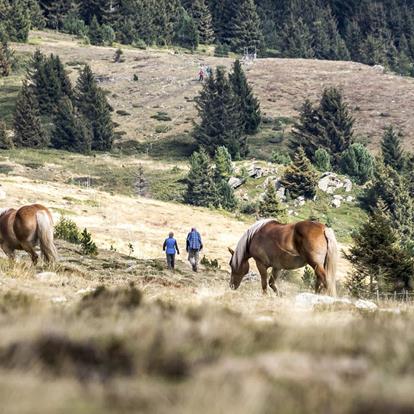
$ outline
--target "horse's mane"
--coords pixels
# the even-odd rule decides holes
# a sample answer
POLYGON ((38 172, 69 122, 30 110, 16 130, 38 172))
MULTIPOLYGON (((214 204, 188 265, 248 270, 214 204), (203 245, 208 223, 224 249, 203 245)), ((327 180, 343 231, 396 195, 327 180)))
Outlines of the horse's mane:
POLYGON ((254 224, 245 232, 241 238, 238 243, 235 251, 232 258, 231 263, 232 268, 235 269, 239 268, 247 251, 252 238, 259 230, 267 224, 271 222, 277 223, 277 221, 273 219, 265 219, 258 221, 254 224))

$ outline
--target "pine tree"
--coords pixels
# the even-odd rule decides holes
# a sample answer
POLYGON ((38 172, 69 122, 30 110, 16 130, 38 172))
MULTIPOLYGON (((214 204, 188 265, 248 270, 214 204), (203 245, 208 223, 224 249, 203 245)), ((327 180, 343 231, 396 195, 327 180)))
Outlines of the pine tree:
POLYGON ((24 81, 18 96, 14 116, 14 129, 15 133, 14 138, 14 144, 18 147, 26 147, 39 148, 43 147, 47 144, 46 137, 42 128, 36 99, 26 81, 24 81))
POLYGON ((331 169, 331 158, 329 154, 325 149, 321 148, 319 148, 319 149, 315 151, 314 162, 315 167, 320 171, 323 172, 330 171, 331 169))
POLYGON ((291 58, 314 58, 314 52, 312 46, 312 37, 308 26, 301 17, 297 19, 292 16, 285 24, 283 29, 282 50, 284 56, 291 58))
POLYGON ((233 72, 228 75, 235 95, 239 98, 240 110, 244 124, 244 132, 247 134, 253 134, 258 131, 261 121, 261 114, 259 100, 254 96, 252 88, 248 83, 246 76, 242 68, 240 61, 236 60, 233 66, 233 72))
POLYGON ((218 206, 217 188, 214 181, 211 163, 208 155, 205 150, 201 149, 201 151, 193 153, 190 159, 190 170, 187 179, 187 190, 185 194, 185 199, 186 203, 198 206, 218 206))
POLYGON ((227 148, 222 146, 217 148, 215 155, 214 160, 216 171, 216 175, 218 178, 228 180, 232 176, 234 172, 234 168, 232 162, 231 156, 228 151, 227 148))
POLYGON ((98 255, 98 249, 95 243, 92 238, 92 235, 88 232, 86 228, 82 231, 80 241, 82 252, 83 254, 91 256, 95 256, 98 255))
POLYGON ((296 198, 303 195, 306 199, 311 199, 315 196, 317 187, 318 177, 305 153, 303 149, 299 148, 294 157, 293 163, 287 167, 280 183, 287 189, 289 190, 291 197, 296 198))
POLYGON ((6 125, 0 119, 0 150, 7 150, 13 148, 13 142, 9 135, 8 134, 6 129, 6 125))
POLYGON ((373 211, 368 220, 362 227, 353 237, 354 243, 346 257, 353 264, 353 271, 348 280, 347 285, 350 292, 356 296, 365 296, 374 294, 377 290, 381 292, 391 292, 395 290, 410 289, 412 279, 414 275, 414 265, 413 258, 403 249, 397 243, 398 237, 388 216, 386 207, 383 203, 379 202, 378 206, 373 211))
POLYGON ((10 7, 7 17, 6 25, 7 31, 8 36, 11 41, 21 42, 25 42, 27 41, 30 28, 30 15, 24 0, 15 0, 12 7, 10 7))
POLYGON ((402 148, 402 138, 403 136, 401 132, 397 132, 391 124, 386 129, 382 139, 381 144, 382 156, 385 164, 390 166, 397 171, 401 172, 404 167, 404 152, 402 148))
POLYGON ((300 119, 295 126, 293 133, 293 138, 289 146, 295 149, 302 146, 309 158, 314 160, 315 153, 318 148, 325 148, 332 157, 332 163, 335 167, 339 165, 341 154, 353 143, 353 128, 354 120, 349 112, 348 105, 343 100, 341 92, 335 88, 328 88, 323 91, 321 100, 318 108, 314 108, 310 102, 306 100, 301 110, 300 119))
POLYGON ((239 110, 239 102, 233 91, 224 69, 218 68, 215 75, 211 75, 204 84, 203 88, 196 100, 196 105, 200 118, 200 122, 195 127, 193 134, 196 141, 213 156, 218 147, 225 146, 233 158, 243 157, 247 155, 248 151, 247 140, 243 133, 244 131, 243 124, 239 110))
POLYGON ((54 148, 59 149, 87 154, 91 151, 91 132, 83 117, 79 114, 69 98, 66 96, 60 101, 57 113, 54 120, 54 130, 52 136, 51 143, 54 148))
POLYGON ((209 9, 206 4, 205 0, 194 0, 183 4, 184 6, 193 19, 197 30, 199 39, 202 44, 209 44, 213 43, 215 38, 212 23, 212 17, 209 9))
POLYGON ((191 49, 197 49, 199 41, 199 37, 195 23, 191 17, 187 13, 183 8, 182 10, 180 20, 178 24, 177 29, 175 36, 175 42, 179 45, 186 48, 191 49))
POLYGON ((88 33, 89 39, 92 45, 103 45, 104 43, 102 30, 100 24, 99 24, 96 16, 94 15, 92 19, 89 27, 89 31, 88 33))
POLYGON ((0 45, 0 77, 6 77, 10 75, 12 68, 14 53, 9 46, 7 41, 3 40, 0 45))
POLYGON ((259 215, 264 218, 273 218, 279 222, 283 223, 287 221, 286 209, 283 205, 277 194, 274 183, 269 182, 265 192, 262 198, 259 203, 259 215))
POLYGON ((92 150, 103 151, 108 151, 112 148, 114 136, 114 126, 111 117, 110 107, 102 90, 97 85, 95 78, 91 69, 88 65, 85 65, 79 76, 75 90, 75 97, 76 105, 81 113, 91 125, 92 133, 92 150))
POLYGON ((365 146, 359 143, 354 143, 342 154, 340 162, 340 168, 343 173, 348 175, 354 179, 358 184, 364 184, 368 181, 373 177, 374 170, 374 166, 375 162, 373 157, 365 146))
POLYGON ((249 50, 261 50, 263 46, 263 35, 261 31, 261 26, 259 17, 257 13, 256 6, 253 0, 241 0, 237 2, 233 2, 233 16, 229 23, 229 32, 226 41, 234 52, 243 53, 246 47, 249 50))

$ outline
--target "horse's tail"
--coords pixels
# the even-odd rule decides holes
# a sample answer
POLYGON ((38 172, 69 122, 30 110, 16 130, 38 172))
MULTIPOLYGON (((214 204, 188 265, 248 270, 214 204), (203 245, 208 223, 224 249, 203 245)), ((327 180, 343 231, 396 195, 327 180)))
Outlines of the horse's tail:
POLYGON ((50 262, 57 260, 58 256, 57 250, 54 243, 53 225, 53 221, 50 215, 47 211, 42 210, 36 213, 37 225, 37 235, 39 242, 41 251, 45 259, 50 262))
POLYGON ((327 242, 327 253, 325 258, 324 269, 326 273, 328 290, 328 294, 332 296, 336 296, 336 271, 338 259, 338 251, 336 238, 334 232, 331 228, 325 227, 325 235, 327 242))

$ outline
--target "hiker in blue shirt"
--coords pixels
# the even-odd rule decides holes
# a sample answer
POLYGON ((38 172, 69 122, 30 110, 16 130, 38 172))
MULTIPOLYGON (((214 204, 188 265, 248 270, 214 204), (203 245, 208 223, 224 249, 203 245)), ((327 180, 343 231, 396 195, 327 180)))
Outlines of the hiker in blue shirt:
POLYGON ((186 250, 188 253, 188 259, 192 266, 193 271, 196 272, 198 271, 199 253, 203 248, 203 246, 200 234, 195 228, 192 228, 190 233, 188 234, 186 242, 186 250))
POLYGON ((167 263, 168 269, 173 270, 175 269, 175 254, 180 254, 177 242, 174 238, 174 233, 170 231, 169 236, 166 240, 165 240, 163 245, 163 249, 166 253, 167 263))

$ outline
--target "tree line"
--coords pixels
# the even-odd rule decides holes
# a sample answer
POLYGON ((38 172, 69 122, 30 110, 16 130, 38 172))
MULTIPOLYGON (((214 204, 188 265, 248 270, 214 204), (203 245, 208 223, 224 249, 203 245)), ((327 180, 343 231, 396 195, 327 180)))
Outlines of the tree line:
POLYGON ((6 33, 11 41, 26 41, 30 27, 41 28, 46 27, 81 36, 93 44, 110 44, 114 41, 144 47, 148 45, 178 45, 194 49, 200 44, 216 44, 217 51, 231 50, 241 54, 247 49, 266 56, 339 60, 351 60, 372 65, 379 64, 405 75, 413 75, 414 45, 414 10, 409 0, 238 0, 85 0, 0 0, 0 32, 6 33))
POLYGON ((98 86, 91 68, 87 65, 81 70, 75 87, 72 86, 59 56, 55 55, 46 56, 37 50, 32 58, 16 102, 13 125, 14 133, 12 137, 6 133, 4 124, 0 125, 0 148, 7 149, 14 147, 44 148, 50 146, 54 148, 89 154, 91 150, 98 151, 106 151, 111 150, 114 138, 114 126, 111 115, 112 110, 102 89, 98 86))

